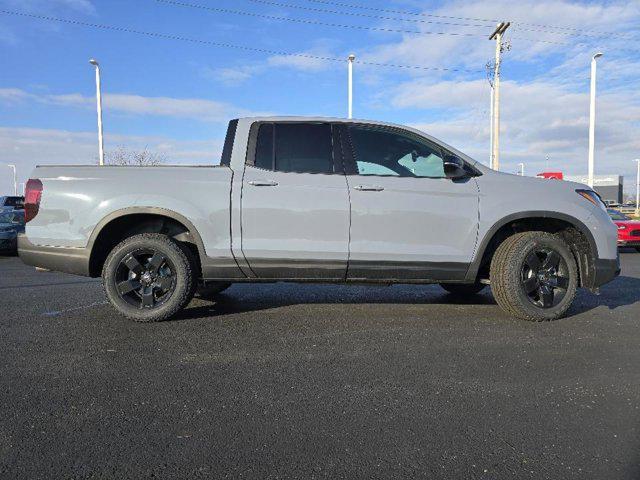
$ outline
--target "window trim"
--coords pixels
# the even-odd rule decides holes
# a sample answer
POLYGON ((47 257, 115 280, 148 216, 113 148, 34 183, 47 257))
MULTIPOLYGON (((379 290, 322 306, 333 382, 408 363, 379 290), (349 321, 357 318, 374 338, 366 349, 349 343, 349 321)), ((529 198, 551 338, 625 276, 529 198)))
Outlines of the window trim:
POLYGON ((233 147, 235 140, 236 133, 238 124, 238 119, 234 119, 229 122, 221 156, 220 165, 230 167, 231 165, 231 159, 233 147))
POLYGON ((245 165, 262 171, 286 174, 330 175, 344 175, 344 169, 340 137, 334 122, 324 121, 257 121, 252 123, 249 132, 245 165), (330 129, 331 153, 331 166, 334 172, 286 172, 275 169, 275 145, 276 126, 282 124, 322 125, 329 125, 330 129), (274 152, 272 156, 272 167, 270 170, 256 166, 255 163, 257 151, 257 142, 260 126, 265 124, 271 124, 274 126, 273 131, 273 146, 274 152))
MULTIPOLYGON (((395 175, 378 175, 372 174, 362 175, 358 173, 355 148, 349 131, 349 127, 354 127, 403 135, 409 138, 420 142, 424 142, 433 149, 439 151, 442 156, 443 163, 446 155, 454 155, 459 158, 459 156, 448 150, 438 143, 417 134, 411 131, 392 126, 351 122, 346 122, 341 125, 341 132, 343 156, 343 161, 345 165, 345 174, 351 176, 391 178, 403 178, 426 179, 438 180, 443 179, 449 179, 446 175, 441 177, 425 176, 395 175)), ((481 175, 479 171, 473 167, 465 160, 461 159, 465 165, 465 170, 473 177, 481 175)))

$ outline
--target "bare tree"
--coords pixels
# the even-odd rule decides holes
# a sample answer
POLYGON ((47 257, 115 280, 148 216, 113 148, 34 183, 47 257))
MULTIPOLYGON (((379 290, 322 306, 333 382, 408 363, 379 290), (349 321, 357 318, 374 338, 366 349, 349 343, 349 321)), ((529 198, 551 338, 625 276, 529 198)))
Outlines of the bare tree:
POLYGON ((116 150, 105 152, 105 163, 107 164, 125 166, 152 166, 165 163, 166 159, 162 154, 151 152, 145 147, 143 150, 139 150, 129 149, 123 146, 119 146, 116 150))

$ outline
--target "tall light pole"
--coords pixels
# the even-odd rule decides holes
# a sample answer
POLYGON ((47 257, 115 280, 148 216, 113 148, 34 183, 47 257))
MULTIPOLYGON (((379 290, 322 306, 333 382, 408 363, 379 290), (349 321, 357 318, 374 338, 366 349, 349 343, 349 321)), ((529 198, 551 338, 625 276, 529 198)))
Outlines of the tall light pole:
POLYGON ((635 214, 636 216, 640 216, 640 159, 636 159, 635 161, 637 164, 637 169, 636 190, 636 205, 635 214))
POLYGON ((590 95, 590 113, 589 136, 588 167, 588 183, 589 187, 593 188, 594 182, 594 156, 595 134, 595 106, 596 84, 596 59, 603 55, 603 54, 599 52, 594 54, 591 61, 591 72, 590 95))
POLYGON ((348 56, 348 118, 352 120, 352 116, 353 110, 352 111, 353 100, 353 63, 356 57, 353 53, 348 56))
POLYGON ((99 149, 99 165, 104 165, 104 149, 103 136, 102 113, 101 85, 101 79, 99 63, 93 58, 89 60, 90 64, 94 65, 95 69, 96 77, 96 90, 97 112, 98 131, 99 149))
POLYGON ((17 196, 18 195, 17 188, 17 175, 16 166, 12 164, 7 164, 7 166, 13 170, 13 177, 14 191, 14 195, 17 196))
POLYGON ((500 77, 501 55, 503 49, 502 36, 510 25, 510 22, 500 22, 489 38, 491 40, 496 40, 496 47, 494 73, 493 100, 493 116, 492 120, 493 124, 492 161, 491 167, 495 170, 499 170, 499 146, 500 124, 500 77))

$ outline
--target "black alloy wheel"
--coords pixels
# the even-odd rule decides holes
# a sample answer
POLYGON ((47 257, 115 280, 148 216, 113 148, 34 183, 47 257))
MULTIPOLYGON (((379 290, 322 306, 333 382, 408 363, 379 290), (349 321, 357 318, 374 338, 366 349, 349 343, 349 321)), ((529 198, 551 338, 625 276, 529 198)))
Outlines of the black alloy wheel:
POLYGON ((153 308, 163 304, 171 295, 175 285, 175 268, 171 261, 162 253, 153 249, 138 249, 124 257, 119 263, 116 273, 117 290, 120 297, 129 304, 141 309, 148 308, 153 308))
POLYGON ((521 285, 530 301, 538 307, 547 309, 557 306, 566 295, 569 284, 569 273, 567 263, 559 253, 548 247, 536 247, 528 254, 523 263, 521 274, 521 285))
POLYGON ((188 304, 193 296, 198 279, 195 259, 184 245, 174 239, 162 234, 150 233, 142 233, 125 239, 113 248, 106 260, 102 270, 103 283, 108 300, 117 311, 126 317, 139 322, 155 322, 169 319, 188 304))

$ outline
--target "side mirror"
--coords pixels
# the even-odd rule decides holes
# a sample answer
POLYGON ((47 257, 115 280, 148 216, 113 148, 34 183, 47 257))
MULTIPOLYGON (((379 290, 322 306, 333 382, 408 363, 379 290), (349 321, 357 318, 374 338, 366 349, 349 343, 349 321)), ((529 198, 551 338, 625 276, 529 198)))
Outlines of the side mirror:
POLYGON ((447 178, 454 179, 463 178, 469 175, 465 169, 465 164, 463 160, 458 157, 454 155, 445 155, 444 162, 444 172, 447 178))

